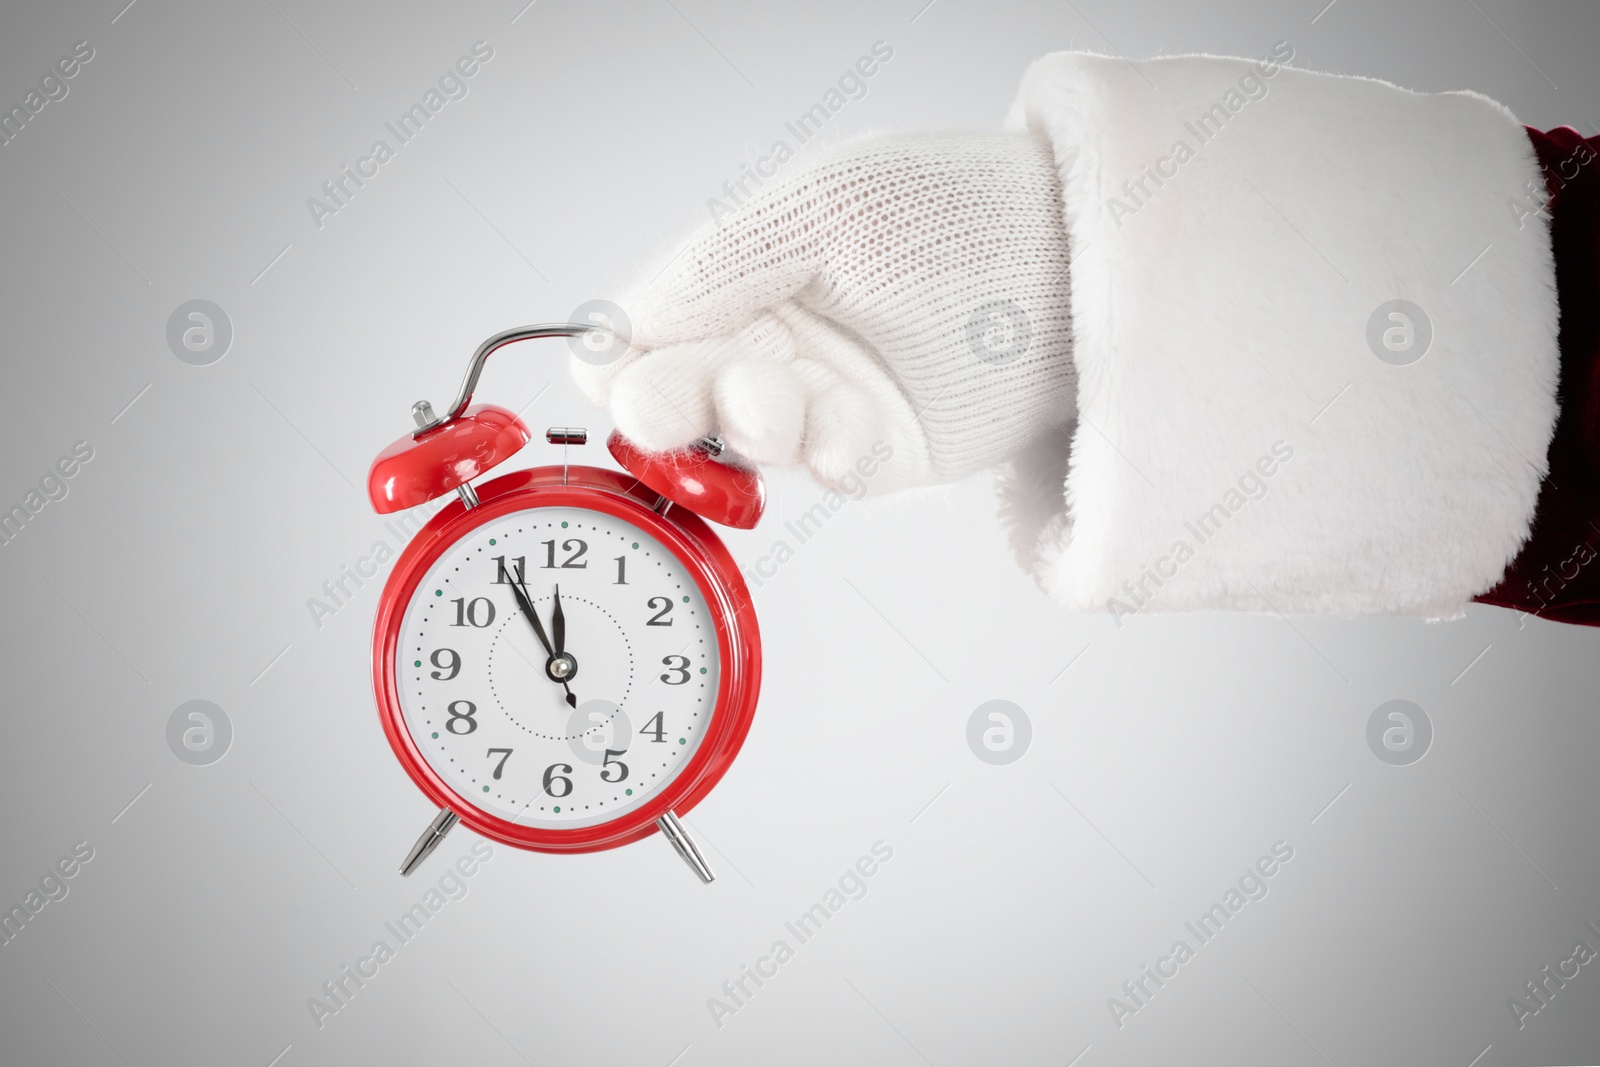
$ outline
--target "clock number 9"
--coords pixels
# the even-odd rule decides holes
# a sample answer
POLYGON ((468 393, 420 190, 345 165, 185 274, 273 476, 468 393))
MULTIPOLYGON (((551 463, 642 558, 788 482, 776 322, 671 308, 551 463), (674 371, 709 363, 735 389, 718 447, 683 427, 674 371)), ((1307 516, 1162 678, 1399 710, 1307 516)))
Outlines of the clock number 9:
POLYGON ((442 681, 450 681, 458 675, 461 664, 459 653, 451 649, 445 648, 434 651, 430 657, 430 663, 439 670, 430 672, 432 679, 442 681), (448 674, 440 673, 448 670, 448 674))
POLYGON ((458 700, 450 703, 447 708, 450 717, 447 721, 446 726, 447 731, 455 735, 462 736, 470 734, 476 730, 477 724, 473 717, 477 709, 471 701, 463 700, 458 700), (465 705, 465 711, 458 711, 457 707, 465 705), (456 725, 465 723, 464 728, 458 729, 456 725))
POLYGON ((569 776, 574 768, 569 764, 560 763, 551 765, 543 774, 543 790, 553 798, 564 798, 572 792, 573 784, 569 776), (559 782, 562 787, 560 792, 556 792, 553 787, 559 782))
POLYGON ((680 655, 670 655, 663 658, 662 664, 669 668, 668 672, 659 676, 661 681, 669 685, 678 685, 685 684, 690 678, 688 667, 690 662, 688 658, 680 655), (674 678, 674 674, 679 676, 674 678))

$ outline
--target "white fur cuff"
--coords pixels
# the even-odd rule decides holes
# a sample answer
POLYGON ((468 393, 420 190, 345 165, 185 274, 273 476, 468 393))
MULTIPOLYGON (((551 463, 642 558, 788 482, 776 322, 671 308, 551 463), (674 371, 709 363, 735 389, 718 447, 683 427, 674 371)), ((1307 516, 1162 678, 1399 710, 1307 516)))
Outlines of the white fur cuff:
POLYGON ((1216 608, 1345 614, 1398 613, 1450 617, 1497 580, 1528 534, 1556 415, 1557 307, 1549 233, 1507 208, 1543 182, 1525 131, 1504 107, 1473 93, 1416 94, 1382 82, 1281 68, 1284 47, 1267 61, 1182 56, 1141 62, 1067 52, 1044 57, 1027 72, 1010 123, 1048 136, 1064 182, 1079 415, 1064 483, 1040 484, 1049 457, 1022 455, 1006 480, 1020 548, 1048 593, 1073 608, 1130 612, 1216 608), (1019 495, 1051 492, 1049 505, 1019 495))

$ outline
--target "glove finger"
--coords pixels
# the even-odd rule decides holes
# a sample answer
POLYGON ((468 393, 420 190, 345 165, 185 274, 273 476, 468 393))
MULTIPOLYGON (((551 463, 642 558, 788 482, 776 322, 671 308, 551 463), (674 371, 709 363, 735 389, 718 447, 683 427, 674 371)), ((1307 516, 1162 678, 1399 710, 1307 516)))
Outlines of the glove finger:
POLYGON ((616 374, 610 392, 610 409, 619 432, 646 450, 659 451, 681 448, 714 431, 716 419, 713 392, 716 368, 728 358, 729 339, 717 338, 664 348, 642 355, 616 374))
POLYGON ((598 356, 587 351, 569 356, 569 369, 572 380, 584 397, 598 407, 609 408, 616 379, 629 367, 648 354, 646 350, 634 347, 618 340, 614 349, 602 349, 598 356))
POLYGON ((816 480, 828 487, 860 496, 866 485, 879 493, 928 482, 927 444, 912 426, 911 433, 890 419, 869 391, 839 375, 833 368, 815 361, 801 359, 794 364, 796 376, 805 382, 809 397, 806 410, 804 453, 806 463, 816 480))
POLYGON ((806 425, 806 462, 816 480, 831 488, 842 488, 841 483, 854 471, 856 464, 870 457, 876 435, 872 425, 877 417, 869 398, 860 390, 841 381, 818 394, 808 407, 806 425))
POLYGON ((796 355, 792 368, 807 394, 805 460, 818 480, 837 489, 842 478, 854 478, 864 468, 874 469, 873 487, 883 490, 927 482, 931 468, 929 445, 917 412, 875 353, 850 332, 809 309, 792 303, 776 308, 773 316, 790 330, 796 355))
POLYGON ((786 363, 744 357, 729 365, 718 377, 716 385, 716 403, 723 439, 729 447, 754 463, 764 465, 793 465, 801 461, 808 396, 803 382, 786 363))
POLYGON ((793 337, 788 328, 772 314, 762 314, 739 334, 738 356, 718 373, 715 392, 720 431, 727 445, 757 464, 792 465, 801 459, 807 393, 803 382, 794 374, 791 366, 795 357, 793 337))
POLYGON ((729 446, 757 463, 797 463, 803 431, 806 392, 788 368, 794 357, 791 333, 777 318, 767 313, 731 335, 671 345, 653 352, 629 350, 628 365, 613 375, 610 401, 619 429, 645 447, 657 449, 679 447, 711 432, 721 432, 729 446))

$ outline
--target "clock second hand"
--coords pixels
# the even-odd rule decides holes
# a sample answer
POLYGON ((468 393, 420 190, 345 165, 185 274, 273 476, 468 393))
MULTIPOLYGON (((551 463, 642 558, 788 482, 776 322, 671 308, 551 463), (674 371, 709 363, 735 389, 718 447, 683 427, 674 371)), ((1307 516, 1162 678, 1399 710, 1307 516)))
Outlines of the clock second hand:
MULTIPOLYGON (((513 592, 520 608, 529 621, 536 635, 550 658, 551 663, 558 659, 565 663, 565 658, 551 643, 525 589, 523 569, 519 566, 512 582, 513 592)), ((577 707, 577 700, 565 679, 553 679, 560 683, 566 692, 566 701, 572 709, 577 707)), ((564 617, 560 632, 564 639, 564 617)), ((556 611, 559 612, 559 600, 556 611)), ((547 676, 549 671, 547 662, 547 676)))

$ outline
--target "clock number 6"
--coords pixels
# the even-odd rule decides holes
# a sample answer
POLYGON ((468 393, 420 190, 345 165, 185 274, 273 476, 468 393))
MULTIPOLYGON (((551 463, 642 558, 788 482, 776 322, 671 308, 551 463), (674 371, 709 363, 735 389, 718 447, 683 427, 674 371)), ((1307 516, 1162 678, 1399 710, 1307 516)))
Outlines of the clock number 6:
POLYGON ((688 668, 690 662, 688 658, 680 655, 670 655, 663 658, 662 664, 669 668, 668 672, 659 676, 661 681, 669 685, 679 685, 684 684, 688 681, 690 676, 688 668), (676 678, 671 676, 675 674, 680 676, 676 678))
POLYGON ((543 774, 543 790, 550 796, 558 799, 566 797, 572 792, 573 784, 571 778, 566 776, 571 774, 573 769, 570 764, 559 763, 551 765, 543 774), (560 783, 562 787, 560 792, 556 792, 554 788, 555 783, 560 783))
POLYGON ((600 775, 601 780, 610 783, 619 783, 628 777, 628 766, 620 760, 615 760, 611 757, 623 755, 626 750, 611 750, 607 749, 605 754, 600 775), (615 777, 607 777, 607 768, 614 768, 618 771, 615 777))
POLYGON ((513 750, 509 748, 491 748, 487 750, 486 756, 491 758, 497 753, 502 754, 500 759, 493 772, 492 776, 494 780, 500 780, 502 776, 502 772, 505 764, 513 750))

